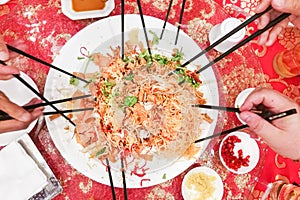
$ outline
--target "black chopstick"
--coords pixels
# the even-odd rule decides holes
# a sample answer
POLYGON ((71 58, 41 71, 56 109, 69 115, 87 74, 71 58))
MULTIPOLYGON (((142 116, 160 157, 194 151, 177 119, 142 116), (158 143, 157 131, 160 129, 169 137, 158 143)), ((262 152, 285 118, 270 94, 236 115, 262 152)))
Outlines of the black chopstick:
POLYGON ((108 158, 106 158, 106 163, 109 177, 111 189, 113 200, 116 200, 116 196, 113 182, 111 171, 110 164, 108 158))
POLYGON ((60 110, 53 105, 42 95, 29 84, 19 75, 12 75, 16 78, 21 82, 33 92, 40 98, 47 103, 55 110, 56 110, 56 112, 60 114, 73 125, 76 126, 74 122, 70 121, 72 120, 70 119, 65 115, 63 114, 65 113, 60 112, 60 110))
POLYGON ((126 183, 125 171, 123 158, 121 156, 121 163, 122 177, 123 183, 124 197, 125 200, 128 200, 127 190, 126 183))
POLYGON ((212 49, 218 45, 237 32, 241 29, 245 27, 264 14, 272 9, 272 8, 270 5, 266 10, 260 13, 258 13, 254 15, 248 19, 243 22, 238 26, 228 33, 219 39, 209 46, 193 57, 189 60, 185 62, 185 63, 180 66, 183 67, 184 67, 191 63, 191 62, 195 60, 199 57, 212 49))
MULTIPOLYGON (((59 114, 62 115, 65 113, 67 113, 80 112, 89 110, 93 110, 95 108, 81 108, 77 109, 73 109, 63 110, 55 111, 43 112, 43 114, 44 116, 51 115, 59 114)), ((8 120, 13 119, 12 117, 8 115, 3 115, 5 116, 0 116, 0 121, 8 120)), ((75 124, 74 125, 75 127, 75 124)))
POLYGON ((124 59, 124 50, 125 46, 124 31, 124 17, 125 7, 125 3, 124 1, 126 0, 121 0, 121 34, 122 32, 121 37, 121 44, 122 42, 121 47, 122 48, 121 51, 122 57, 120 58, 124 59))
POLYGON ((199 73, 203 71, 214 64, 222 59, 239 48, 247 43, 267 30, 272 27, 286 18, 292 14, 288 13, 283 13, 273 20, 265 27, 264 28, 257 31, 248 37, 237 44, 227 51, 216 58, 212 61, 207 64, 199 69, 196 73, 199 73))
POLYGON ((208 109, 221 110, 231 112, 235 112, 239 113, 240 112, 239 108, 229 107, 217 106, 211 105, 199 104, 195 104, 193 105, 192 106, 192 107, 196 107, 208 109))
POLYGON ((55 66, 45 61, 38 58, 23 51, 7 44, 7 48, 10 50, 15 52, 26 57, 38 62, 44 65, 54 69, 67 75, 82 81, 86 83, 90 83, 90 82, 73 74, 70 73, 55 66))
MULTIPOLYGON (((55 105, 50 104, 50 102, 34 88, 24 80, 21 76, 17 74, 13 74, 14 77, 22 83, 29 89, 34 93, 41 99, 47 103, 55 110, 59 113, 61 112, 54 106, 55 105)), ((60 114, 73 125, 75 126, 75 123, 73 122, 66 116, 62 113, 60 114)), ((7 64, 4 61, 0 60, 0 64, 5 65, 7 64)))
POLYGON ((94 110, 94 108, 79 108, 78 109, 74 109, 62 110, 58 111, 60 112, 54 111, 44 112, 43 115, 52 115, 56 114, 67 113, 80 112, 90 110, 94 110))
POLYGON ((184 8, 185 6, 186 0, 183 0, 180 14, 179 22, 176 35, 175 41, 175 45, 177 45, 179 34, 179 33, 181 26, 183 16, 184 12, 184 8))
POLYGON ((27 110, 32 109, 43 106, 48 106, 46 105, 53 104, 51 105, 55 104, 62 103, 74 100, 82 99, 84 98, 91 97, 91 95, 89 94, 85 95, 84 95, 73 97, 57 100, 51 101, 49 103, 45 102, 37 104, 36 104, 25 106, 22 107, 27 110))
MULTIPOLYGON (((236 131, 243 129, 247 127, 250 127, 246 124, 244 125, 238 126, 234 128, 227 130, 224 131, 216 134, 214 134, 210 136, 196 140, 194 143, 197 143, 210 139, 223 135, 236 131)), ((265 118, 265 120, 269 121, 269 122, 274 120, 277 119, 292 115, 297 113, 297 110, 295 109, 291 109, 286 111, 285 111, 275 114, 274 114, 270 116, 265 118)))
POLYGON ((140 0, 137 0, 137 2, 139 10, 141 20, 144 32, 147 45, 149 56, 150 54, 151 61, 152 59, 152 55, 149 43, 148 36, 146 28, 144 19, 143 15, 142 8, 140 0))
MULTIPOLYGON (((49 101, 49 103, 45 102, 31 105, 25 106, 22 107, 27 110, 28 110, 40 107, 45 106, 52 104, 52 105, 65 102, 79 99, 90 97, 92 95, 84 95, 80 96, 68 98, 52 101, 49 101)), ((0 121, 11 119, 13 118, 11 117, 6 113, 2 111, 0 111, 0 121)))
POLYGON ((168 20, 169 15, 173 2, 173 0, 170 0, 167 12, 163 26, 162 31, 160 37, 160 39, 162 39, 164 31, 165 31, 166 24, 168 20))

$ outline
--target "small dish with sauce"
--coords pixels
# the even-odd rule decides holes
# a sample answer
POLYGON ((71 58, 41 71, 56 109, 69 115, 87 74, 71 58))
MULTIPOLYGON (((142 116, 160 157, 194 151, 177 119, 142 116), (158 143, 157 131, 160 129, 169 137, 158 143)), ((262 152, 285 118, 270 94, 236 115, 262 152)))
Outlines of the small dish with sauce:
POLYGON ((62 8, 62 12, 68 17, 73 20, 85 19, 92 18, 104 17, 110 14, 114 8, 115 4, 114 0, 62 0, 61 3, 62 8))

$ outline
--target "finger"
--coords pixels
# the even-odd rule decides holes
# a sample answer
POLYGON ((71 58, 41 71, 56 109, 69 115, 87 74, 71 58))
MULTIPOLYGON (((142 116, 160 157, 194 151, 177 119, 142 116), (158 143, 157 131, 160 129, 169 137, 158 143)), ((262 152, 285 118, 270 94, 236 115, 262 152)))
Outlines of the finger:
POLYGON ((25 106, 37 104, 42 102, 43 101, 37 98, 34 98, 29 101, 29 102, 25 104, 25 106))
POLYGON ((292 108, 289 106, 296 104, 290 99, 284 95, 277 91, 264 88, 256 88, 253 92, 249 94, 244 103, 241 105, 240 110, 243 111, 249 110, 258 105, 261 104, 265 105, 267 108, 274 112, 280 112, 284 110, 292 108))
POLYGON ((23 122, 27 122, 31 120, 31 114, 21 107, 14 103, 10 101, 9 100, 3 93, 0 93, 0 110, 4 111, 5 112, 12 117, 18 120, 23 122))
MULTIPOLYGON (((27 51, 25 50, 28 49, 28 47, 23 40, 15 40, 12 44, 12 46, 23 51, 27 51)), ((9 51, 11 59, 12 58, 17 57, 19 54, 15 52, 9 51)))
POLYGON ((280 139, 280 130, 273 125, 262 118, 258 115, 249 111, 245 111, 240 113, 240 118, 249 126, 250 130, 254 132, 259 136, 265 141, 269 144, 272 144, 272 142, 278 140, 279 137, 280 139))
POLYGON ((19 74, 20 72, 17 68, 9 66, 6 66, 0 65, 0 80, 7 80, 13 77, 12 74, 19 74))
POLYGON ((0 34, 0 60, 5 61, 9 59, 9 55, 7 47, 5 42, 2 36, 0 34))
POLYGON ((290 13, 294 15, 300 15, 300 7, 299 0, 275 0, 277 1, 272 1, 272 7, 276 10, 281 12, 290 13))
POLYGON ((280 34, 283 29, 283 28, 280 24, 279 26, 273 27, 272 30, 271 30, 267 40, 265 44, 267 46, 272 46, 275 42, 277 40, 277 36, 280 34))
POLYGON ((260 13, 267 9, 270 4, 271 6, 271 1, 273 0, 263 0, 265 1, 261 1, 257 6, 254 11, 254 12, 259 13, 260 13))
POLYGON ((270 30, 269 30, 267 31, 266 31, 260 35, 257 41, 257 44, 260 45, 265 45, 266 41, 267 42, 269 35, 270 30))
POLYGON ((300 15, 299 17, 293 16, 291 16, 290 20, 293 25, 299 29, 300 29, 300 15))
POLYGON ((30 122, 26 123, 16 120, 7 120, 5 121, 0 121, 0 134, 3 133, 12 131, 21 130, 22 130, 28 127, 29 123, 30 122))
POLYGON ((263 15, 257 20, 258 24, 257 25, 258 29, 262 29, 263 28, 269 23, 271 18, 271 14, 269 13, 267 13, 263 15))
POLYGON ((45 109, 41 108, 38 108, 34 109, 31 113, 32 117, 32 121, 33 121, 39 117, 43 115, 43 110, 45 109))

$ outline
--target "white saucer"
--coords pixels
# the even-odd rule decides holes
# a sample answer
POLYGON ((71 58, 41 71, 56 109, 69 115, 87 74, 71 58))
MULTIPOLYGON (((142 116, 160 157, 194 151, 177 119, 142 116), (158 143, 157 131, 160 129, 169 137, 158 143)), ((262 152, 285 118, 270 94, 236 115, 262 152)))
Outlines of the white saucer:
POLYGON ((3 5, 7 3, 8 2, 10 1, 8 0, 0 0, 0 5, 3 5))
MULTIPOLYGON (((244 90, 240 93, 239 94, 236 99, 235 102, 234 106, 237 108, 240 108, 241 106, 249 95, 255 88, 248 88, 244 90)), ((236 113, 237 118, 238 118, 241 123, 246 124, 241 118, 240 119, 239 113, 236 113)))
MULTIPOLYGON (((29 102, 32 98, 36 97, 36 95, 29 89, 19 81, 15 78, 11 78, 13 79, 5 80, 0 80, 0 90, 13 102, 21 106, 29 102)), ((4 146, 23 135, 23 134, 28 133, 32 130, 37 122, 37 120, 34 120, 27 128, 27 129, 22 130, 3 133, 0 134, 0 146, 4 146)), ((34 88, 38 91, 38 89, 36 85, 32 79, 27 75, 21 71, 20 75, 22 78, 34 88)))

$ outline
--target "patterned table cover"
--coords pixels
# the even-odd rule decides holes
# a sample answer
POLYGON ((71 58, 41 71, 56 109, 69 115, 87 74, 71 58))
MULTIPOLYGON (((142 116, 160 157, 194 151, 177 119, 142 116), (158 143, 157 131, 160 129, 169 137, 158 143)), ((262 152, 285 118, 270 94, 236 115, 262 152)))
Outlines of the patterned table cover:
MULTIPOLYGON (((257 166, 252 172, 242 175, 235 175, 226 170, 219 161, 217 150, 220 139, 214 139, 206 151, 197 162, 183 173, 171 180, 155 186, 139 189, 128 189, 128 199, 184 199, 181 195, 181 181, 188 170, 196 166, 205 165, 215 169, 220 175, 224 183, 224 194, 223 199, 261 199, 266 189, 267 184, 279 180, 292 183, 300 183, 299 172, 299 163, 282 157, 271 150, 264 143, 260 142, 261 158, 257 166)), ((61 48, 72 36, 83 28, 100 19, 91 19, 71 21, 62 13, 60 0, 12 0, 8 3, 0 6, 0 32, 8 43, 18 39, 24 40, 29 47, 27 52, 51 63, 61 48)), ((280 35, 277 42, 272 47, 258 46, 255 40, 220 61, 214 68, 220 77, 220 91, 223 95, 220 104, 233 107, 236 96, 244 89, 251 87, 263 86, 273 88, 285 94, 300 103, 300 77, 285 79, 278 76, 273 70, 272 61, 276 53, 291 48, 300 41, 300 30, 293 27, 288 27, 280 35)), ((82 175, 69 165, 56 148, 44 123, 40 123, 30 135, 34 142, 63 187, 63 192, 54 198, 55 200, 68 199, 90 199, 111 199, 111 191, 109 186, 98 183, 82 175)), ((208 0, 187 0, 181 28, 203 48, 209 45, 207 34, 212 27, 230 16, 237 17, 243 19, 248 16, 254 14, 253 10, 257 4, 257 0, 250 1, 246 0, 218 0, 214 1, 208 0)), ((29 75, 37 84, 40 90, 43 91, 49 68, 26 58, 19 56, 10 62, 29 75)), ((168 6, 168 1, 158 0, 142 0, 143 14, 164 19, 168 6)), ((220 117, 223 121, 218 129, 227 129, 241 124, 233 113, 225 114, 220 113, 220 117)), ((174 0, 169 19, 169 23, 176 24, 179 18, 182 1, 174 0)), ((125 2, 125 13, 138 13, 137 1, 129 0, 125 2)), ((110 15, 120 15, 120 0, 115 0, 116 7, 110 15)), ((247 35, 251 34, 256 28, 255 23, 248 25, 247 35)), ((123 199, 123 189, 116 188, 117 199, 123 199)), ((211 51, 206 55, 211 59, 219 55, 217 51, 211 51)))

